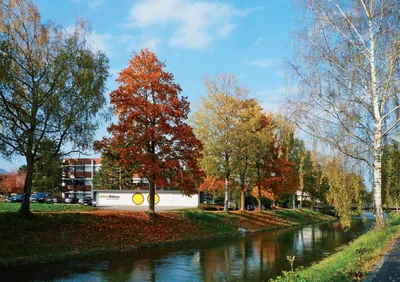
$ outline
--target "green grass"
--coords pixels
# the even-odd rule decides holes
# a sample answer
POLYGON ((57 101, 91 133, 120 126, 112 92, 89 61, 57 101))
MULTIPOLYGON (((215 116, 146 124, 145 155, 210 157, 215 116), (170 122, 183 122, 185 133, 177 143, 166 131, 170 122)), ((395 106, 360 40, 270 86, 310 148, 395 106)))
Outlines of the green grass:
POLYGON ((221 235, 228 234, 237 233, 237 227, 232 219, 233 215, 226 213, 199 212, 198 210, 187 210, 183 212, 183 217, 193 222, 200 224, 206 228, 208 227, 211 232, 217 233, 221 235))
MULTIPOLYGON (((30 203, 30 208, 31 212, 50 212, 73 211, 84 211, 96 209, 95 207, 81 205, 75 204, 56 204, 34 203, 30 203)), ((21 207, 21 203, 7 203, 1 202, 0 205, 0 212, 17 212, 21 207)))
POLYGON ((276 213, 276 216, 288 221, 296 225, 299 224, 304 224, 308 223, 312 221, 325 220, 327 220, 328 216, 320 213, 321 212, 314 211, 310 209, 298 209, 294 210, 276 210, 275 215, 276 213))
POLYGON ((291 281, 301 282, 306 281, 320 282, 341 281, 356 281, 365 278, 366 274, 371 270, 376 259, 382 255, 389 242, 394 236, 400 232, 400 218, 391 218, 384 229, 378 231, 374 230, 361 236, 346 246, 339 252, 320 262, 306 269, 300 269, 293 271, 285 272, 284 275, 270 281, 288 282, 291 281))
POLYGON ((0 235, 0 267, 14 266, 18 265, 22 262, 34 263, 41 262, 45 257, 48 262, 57 259, 69 258, 71 251, 68 243, 76 237, 80 239, 85 235, 81 236, 79 229, 83 226, 90 224, 88 217, 82 216, 77 212, 71 212, 49 213, 45 212, 35 213, 27 219, 20 213, 13 211, 2 211, 0 214, 0 224, 1 228, 0 235), (71 230, 74 236, 70 236, 71 230), (75 226, 77 230, 73 230, 75 226))

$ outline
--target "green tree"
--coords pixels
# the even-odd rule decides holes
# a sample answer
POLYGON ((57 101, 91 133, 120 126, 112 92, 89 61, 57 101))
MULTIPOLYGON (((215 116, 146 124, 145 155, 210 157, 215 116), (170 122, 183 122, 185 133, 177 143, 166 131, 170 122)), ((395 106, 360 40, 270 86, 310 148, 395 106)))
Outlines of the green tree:
MULTIPOLYGON (((313 205, 315 192, 317 188, 316 187, 317 182, 316 181, 316 174, 314 170, 313 162, 310 150, 306 150, 304 156, 302 160, 302 183, 299 187, 303 186, 303 191, 309 196, 311 200, 311 204, 313 205)), ((299 206, 302 207, 302 204, 299 206)), ((303 199, 303 194, 302 197, 303 199)))
POLYGON ((39 145, 37 160, 34 166, 33 184, 33 188, 39 191, 44 191, 49 192, 53 195, 55 188, 60 187, 62 180, 63 161, 61 157, 62 153, 57 151, 56 144, 49 140, 43 140, 39 145))
POLYGON ((323 174, 329 183, 329 190, 327 194, 327 198, 328 202, 334 204, 335 210, 340 218, 340 221, 344 229, 349 229, 352 216, 352 208, 356 205, 358 212, 363 215, 363 203, 365 187, 362 177, 354 171, 347 169, 345 163, 343 156, 335 156, 330 161, 324 161, 323 174))
POLYGON ((382 158, 382 185, 384 193, 383 201, 386 205, 390 207, 394 205, 396 207, 397 215, 399 212, 400 184, 400 153, 399 142, 393 140, 392 143, 385 146, 382 158))
POLYGON ((91 147, 94 133, 102 119, 98 114, 106 104, 106 99, 103 94, 105 90, 105 84, 108 74, 108 61, 105 55, 100 52, 94 53, 85 41, 86 30, 84 23, 79 21, 72 33, 68 33, 63 27, 50 22, 42 23, 38 9, 30 0, 5 0, 0 2, 0 122, 2 130, 0 132, 0 154, 4 157, 10 159, 15 155, 20 155, 25 158, 27 167, 21 211, 27 217, 30 213, 29 199, 31 192, 35 165, 38 161, 39 148, 44 140, 48 140, 56 144, 54 154, 57 154, 66 143, 72 144, 71 153, 91 147))
POLYGON ((102 164, 98 172, 94 175, 93 180, 93 185, 96 189, 107 190, 128 190, 137 188, 132 179, 134 175, 135 171, 133 169, 132 171, 122 166, 119 160, 119 156, 116 154, 111 152, 111 155, 102 154, 102 164))
POLYGON ((310 185, 310 190, 308 190, 309 196, 310 194, 312 209, 316 205, 314 204, 319 203, 323 205, 328 205, 326 198, 326 194, 329 189, 329 185, 326 178, 323 178, 323 170, 321 161, 318 154, 316 145, 315 143, 311 152, 311 156, 313 177, 309 180, 313 182, 313 185, 310 185))

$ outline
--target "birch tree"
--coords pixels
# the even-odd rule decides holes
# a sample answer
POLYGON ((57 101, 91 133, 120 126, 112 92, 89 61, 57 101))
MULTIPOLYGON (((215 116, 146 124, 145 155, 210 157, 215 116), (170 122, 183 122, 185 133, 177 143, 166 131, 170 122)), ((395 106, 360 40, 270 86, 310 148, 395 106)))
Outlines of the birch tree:
POLYGON ((296 95, 289 99, 291 107, 290 112, 292 119, 301 128, 310 134, 324 141, 348 156, 367 163, 373 171, 373 182, 376 228, 379 229, 385 225, 382 207, 381 182, 381 170, 382 140, 391 138, 399 125, 399 83, 400 73, 398 68, 400 48, 400 18, 398 14, 400 2, 396 0, 352 0, 348 1, 330 0, 298 0, 296 13, 303 16, 296 35, 294 44, 297 48, 294 54, 294 58, 289 64, 290 73, 298 90, 296 95))

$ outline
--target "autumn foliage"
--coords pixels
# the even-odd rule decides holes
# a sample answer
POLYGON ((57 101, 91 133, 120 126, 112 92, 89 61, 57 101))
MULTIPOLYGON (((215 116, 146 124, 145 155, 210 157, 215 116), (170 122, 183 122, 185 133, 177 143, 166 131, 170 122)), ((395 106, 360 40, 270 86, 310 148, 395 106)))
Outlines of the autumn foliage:
POLYGON ((13 171, 6 175, 2 175, 2 180, 0 186, 0 191, 3 193, 8 195, 14 193, 19 194, 23 192, 26 174, 23 171, 19 172, 13 171))
POLYGON ((270 153, 269 158, 264 161, 264 167, 261 168, 263 171, 258 181, 253 189, 253 194, 256 198, 265 197, 273 201, 277 201, 281 197, 286 194, 293 194, 297 189, 299 182, 298 173, 296 170, 296 165, 288 159, 285 155, 286 148, 282 146, 274 146, 272 143, 269 148, 270 153))
POLYGON ((215 197, 220 196, 218 195, 223 195, 225 188, 225 181, 223 180, 219 180, 211 177, 207 177, 204 181, 205 182, 201 183, 198 190, 202 192, 205 192, 211 194, 215 197))
MULTIPOLYGON (((110 93, 111 102, 114 106, 118 122, 109 126, 108 131, 113 137, 105 138, 100 142, 95 142, 95 149, 101 151, 104 157, 113 154, 119 156, 118 164, 125 168, 134 171, 148 180, 150 184, 150 200, 154 194, 155 187, 162 188, 168 187, 181 190, 184 194, 193 194, 196 190, 196 182, 200 180, 202 174, 196 162, 200 157, 201 144, 194 134, 191 127, 186 122, 190 108, 186 97, 178 97, 181 90, 180 86, 173 81, 173 75, 164 70, 165 64, 159 61, 154 53, 147 50, 141 50, 139 54, 134 54, 127 68, 121 71, 117 80, 119 87, 110 93)), ((149 211, 154 212, 154 202, 149 205, 149 211)))

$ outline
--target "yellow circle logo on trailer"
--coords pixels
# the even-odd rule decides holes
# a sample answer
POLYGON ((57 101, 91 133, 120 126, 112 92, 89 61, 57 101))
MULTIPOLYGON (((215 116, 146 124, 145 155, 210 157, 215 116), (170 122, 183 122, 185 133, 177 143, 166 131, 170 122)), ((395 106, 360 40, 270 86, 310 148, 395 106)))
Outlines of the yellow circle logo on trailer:
POLYGON ((132 199, 133 203, 137 205, 141 205, 142 204, 144 200, 144 196, 140 193, 135 193, 132 197, 132 199))
MULTIPOLYGON (((157 205, 159 201, 159 197, 158 194, 155 194, 154 197, 155 197, 154 202, 155 205, 157 205)), ((150 204, 150 195, 148 195, 147 200, 150 204)))

